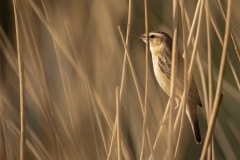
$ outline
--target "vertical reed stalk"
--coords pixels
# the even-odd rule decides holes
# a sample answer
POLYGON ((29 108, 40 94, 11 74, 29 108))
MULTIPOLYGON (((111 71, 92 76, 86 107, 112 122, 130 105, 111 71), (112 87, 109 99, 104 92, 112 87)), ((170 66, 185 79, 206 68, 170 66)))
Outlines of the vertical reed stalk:
POLYGON ((20 158, 18 159, 23 160, 25 159, 26 136, 25 138, 25 114, 24 97, 24 72, 23 59, 21 50, 20 33, 19 23, 18 14, 19 13, 18 9, 18 5, 16 0, 13 0, 14 14, 15 21, 16 39, 17 49, 18 61, 18 65, 19 83, 19 87, 20 105, 20 158))

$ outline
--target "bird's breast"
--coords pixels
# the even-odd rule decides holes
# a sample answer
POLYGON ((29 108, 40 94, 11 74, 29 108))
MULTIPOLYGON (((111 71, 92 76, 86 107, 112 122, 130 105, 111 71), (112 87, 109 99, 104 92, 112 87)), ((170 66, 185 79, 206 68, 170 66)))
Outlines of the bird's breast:
POLYGON ((165 73, 160 70, 158 63, 159 63, 158 61, 158 57, 156 56, 152 56, 153 68, 155 76, 156 79, 158 83, 163 90, 168 96, 170 93, 170 80, 166 75, 165 73))

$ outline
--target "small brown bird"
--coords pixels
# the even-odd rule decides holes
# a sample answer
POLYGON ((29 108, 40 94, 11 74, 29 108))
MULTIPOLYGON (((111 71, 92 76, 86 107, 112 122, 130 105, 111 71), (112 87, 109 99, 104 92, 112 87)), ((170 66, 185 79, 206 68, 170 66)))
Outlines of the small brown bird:
MULTIPOLYGON (((171 66, 172 58, 172 39, 167 33, 161 32, 150 32, 149 35, 149 39, 150 49, 152 57, 152 61, 153 65, 154 73, 158 83, 163 90, 169 96, 170 94, 171 74, 171 70, 172 64, 171 66)), ((198 119, 197 112, 197 106, 202 106, 201 101, 199 97, 198 91, 195 84, 194 79, 192 79, 191 82, 190 86, 187 100, 186 113, 190 122, 196 142, 197 143, 201 143, 201 136, 198 119)), ((176 86, 175 94, 176 98, 175 98, 177 105, 179 105, 183 94, 184 86, 184 61, 182 57, 178 56, 177 74, 175 88, 176 86)), ((147 35, 143 34, 137 37, 141 39, 145 42, 146 42, 146 36, 147 35)))

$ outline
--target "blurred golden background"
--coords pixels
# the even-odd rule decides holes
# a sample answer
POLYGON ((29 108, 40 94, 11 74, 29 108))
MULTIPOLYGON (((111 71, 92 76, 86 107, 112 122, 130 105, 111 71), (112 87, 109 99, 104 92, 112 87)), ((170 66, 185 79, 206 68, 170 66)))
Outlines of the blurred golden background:
MULTIPOLYGON (((20 50, 23 58, 24 77, 26 134, 26 159, 66 159, 70 160, 81 159, 93 160, 98 159, 164 159, 169 148, 167 143, 168 129, 168 120, 163 118, 168 98, 158 85, 153 74, 150 55, 148 63, 149 80, 146 113, 144 109, 145 77, 145 45, 132 35, 145 33, 144 1, 135 0, 131 1, 93 0, 22 0, 17 0, 16 7, 18 18, 20 50), (126 39, 127 27, 131 28, 128 45, 129 60, 126 56, 125 49, 118 29, 119 25, 126 39), (157 138, 158 130, 162 127, 161 135, 157 138), (129 14, 131 23, 128 27, 128 18, 129 14)), ((209 104, 209 97, 214 98, 217 85, 223 46, 219 38, 223 41, 227 22, 223 15, 227 15, 228 0, 221 0, 208 2, 201 0, 197 1, 186 0, 179 2, 179 32, 178 41, 179 51, 183 50, 183 39, 182 30, 186 29, 187 37, 190 33, 187 24, 191 27, 194 23, 194 17, 198 20, 200 12, 195 15, 198 4, 202 13, 200 28, 195 27, 193 33, 193 42, 198 30, 200 34, 197 49, 200 64, 196 63, 193 74, 196 79, 204 108, 199 109, 200 124, 203 141, 207 130, 206 103, 209 104), (211 51, 212 57, 213 95, 209 95, 208 52, 207 36, 210 36, 211 51), (181 22, 180 4, 183 4, 185 14, 186 22, 181 22), (201 77, 198 66, 201 65, 205 77, 201 77), (209 15, 210 33, 206 28, 209 15), (207 95, 204 91, 203 81, 205 80, 207 95)), ((20 126, 19 91, 19 80, 17 56, 16 31, 14 20, 13 1, 0 1, 0 123, 0 159, 14 160, 19 158, 20 126)), ((211 151, 208 155, 208 159, 240 159, 240 135, 240 84, 240 56, 239 52, 240 18, 240 1, 233 0, 231 5, 230 34, 227 50, 228 56, 226 63, 221 92, 223 96, 216 122, 211 151)), ((173 5, 171 1, 150 0, 148 4, 149 30, 159 30, 172 34, 173 18, 173 5)), ((188 121, 184 121, 182 136, 175 159, 199 159, 203 146, 195 144, 188 121)), ((190 56, 194 45, 190 44, 188 48, 190 56)), ((179 132, 177 129, 174 134, 176 138, 179 132)), ((179 109, 174 109, 175 116, 179 109)))

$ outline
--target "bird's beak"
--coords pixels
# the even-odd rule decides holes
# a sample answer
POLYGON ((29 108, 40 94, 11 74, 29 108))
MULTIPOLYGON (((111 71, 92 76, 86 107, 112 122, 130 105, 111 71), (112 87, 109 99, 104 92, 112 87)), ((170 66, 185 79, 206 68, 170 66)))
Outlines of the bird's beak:
POLYGON ((146 42, 146 38, 145 34, 140 34, 142 35, 134 35, 134 37, 138 38, 144 41, 145 42, 146 42))

